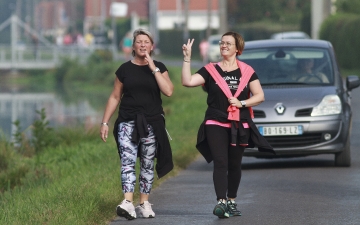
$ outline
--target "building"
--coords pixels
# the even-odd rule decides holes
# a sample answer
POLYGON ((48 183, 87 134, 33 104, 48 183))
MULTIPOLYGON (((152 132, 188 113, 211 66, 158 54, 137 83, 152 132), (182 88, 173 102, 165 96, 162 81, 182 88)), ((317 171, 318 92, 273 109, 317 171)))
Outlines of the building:
POLYGON ((85 7, 84 5, 85 10, 84 15, 84 33, 86 33, 90 30, 95 28, 101 28, 103 25, 105 20, 110 18, 110 9, 112 2, 126 3, 128 7, 127 14, 125 17, 131 17, 132 14, 136 14, 140 19, 149 19, 149 0, 84 0, 85 7))
POLYGON ((187 18, 188 28, 190 30, 203 30, 207 28, 209 23, 211 29, 218 29, 220 24, 219 19, 219 9, 218 0, 206 0, 202 1, 196 0, 158 0, 157 20, 158 30, 174 29, 178 27, 182 27, 185 23, 187 18), (186 6, 186 2, 188 3, 188 7, 186 6))
POLYGON ((36 30, 43 34, 48 35, 53 35, 60 30, 66 30, 69 24, 69 18, 67 14, 66 5, 65 1, 56 1, 52 2, 42 1, 37 4, 35 8, 34 19, 34 26, 36 30))
POLYGON ((134 12, 140 19, 145 19, 151 21, 150 15, 153 13, 150 10, 150 4, 155 5, 155 10, 157 29, 161 30, 172 29, 183 27, 187 18, 188 24, 188 30, 202 30, 207 28, 209 23, 212 29, 219 29, 219 17, 218 10, 219 12, 218 0, 207 0, 203 1, 195 0, 85 0, 85 10, 84 31, 87 31, 95 26, 102 26, 104 20, 110 17, 109 13, 110 11, 110 6, 112 2, 117 2, 126 3, 128 6, 128 11, 126 17, 131 17, 134 12), (188 7, 186 7, 186 3, 188 3, 188 7))

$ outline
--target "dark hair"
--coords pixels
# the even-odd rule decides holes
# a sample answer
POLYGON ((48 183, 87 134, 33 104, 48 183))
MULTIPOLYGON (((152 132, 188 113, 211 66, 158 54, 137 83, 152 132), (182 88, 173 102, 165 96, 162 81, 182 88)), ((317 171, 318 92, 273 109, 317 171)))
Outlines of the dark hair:
MULTIPOLYGON (((133 44, 134 44, 138 35, 144 35, 148 36, 153 46, 154 42, 151 32, 150 34, 150 32, 140 28, 140 29, 135 30, 133 33, 133 44)), ((135 52, 136 51, 132 50, 132 56, 135 56, 135 52)), ((151 49, 150 56, 151 56, 153 51, 151 49)))
POLYGON ((239 34, 235 32, 229 31, 222 35, 222 37, 226 36, 230 36, 234 37, 237 50, 238 50, 237 55, 241 55, 243 50, 245 46, 245 42, 242 36, 239 34))

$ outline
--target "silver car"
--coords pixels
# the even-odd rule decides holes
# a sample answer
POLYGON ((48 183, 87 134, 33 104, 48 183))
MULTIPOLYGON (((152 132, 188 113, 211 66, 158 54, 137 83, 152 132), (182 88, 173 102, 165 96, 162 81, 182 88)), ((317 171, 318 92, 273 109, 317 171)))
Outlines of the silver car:
POLYGON ((209 36, 208 40, 209 48, 208 46, 207 57, 209 62, 217 62, 221 60, 221 58, 219 48, 219 42, 221 39, 222 35, 213 35, 209 36))
POLYGON ((283 32, 272 34, 270 37, 270 39, 310 39, 310 36, 304 32, 298 31, 291 31, 289 32, 283 32))
MULTIPOLYGON (((350 137, 352 113, 351 108, 351 90, 359 86, 360 82, 358 76, 353 75, 343 78, 340 73, 335 56, 334 50, 330 42, 319 40, 310 40, 263 40, 246 42, 244 52, 239 56, 240 60, 250 65, 255 69, 263 88, 265 95, 265 102, 253 108, 255 117, 254 121, 260 132, 273 147, 277 154, 275 157, 286 157, 303 156, 317 154, 335 154, 335 166, 350 166, 351 162, 350 147, 350 137)), ((273 155, 259 152, 254 149, 247 149, 244 155, 263 158, 274 157, 273 155)))

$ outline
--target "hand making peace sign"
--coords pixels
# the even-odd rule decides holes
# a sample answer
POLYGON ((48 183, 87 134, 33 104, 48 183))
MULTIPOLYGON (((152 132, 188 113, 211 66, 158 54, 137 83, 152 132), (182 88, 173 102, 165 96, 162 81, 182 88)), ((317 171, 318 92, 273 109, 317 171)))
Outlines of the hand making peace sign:
POLYGON ((194 40, 195 39, 188 39, 188 40, 187 44, 183 44, 182 48, 183 50, 184 60, 190 60, 191 58, 191 50, 194 40))

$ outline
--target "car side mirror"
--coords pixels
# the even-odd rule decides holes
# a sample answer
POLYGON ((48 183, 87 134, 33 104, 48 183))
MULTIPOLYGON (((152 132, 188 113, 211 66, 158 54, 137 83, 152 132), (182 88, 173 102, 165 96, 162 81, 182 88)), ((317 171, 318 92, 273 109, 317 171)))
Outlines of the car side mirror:
POLYGON ((358 76, 356 75, 349 75, 348 77, 347 75, 346 82, 346 86, 348 91, 352 91, 351 90, 360 86, 360 80, 358 76))

